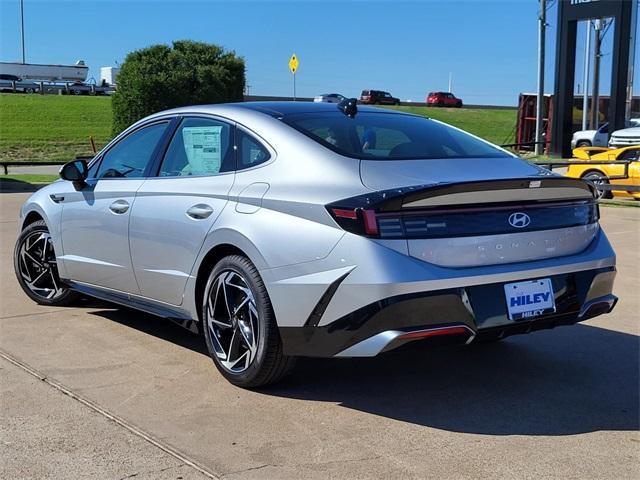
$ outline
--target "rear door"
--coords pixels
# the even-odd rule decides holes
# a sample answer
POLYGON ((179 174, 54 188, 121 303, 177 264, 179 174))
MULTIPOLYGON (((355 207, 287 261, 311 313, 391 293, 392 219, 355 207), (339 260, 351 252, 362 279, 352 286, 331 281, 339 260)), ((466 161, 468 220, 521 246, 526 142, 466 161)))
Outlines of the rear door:
POLYGON ((67 279, 129 293, 139 293, 133 270, 129 250, 128 229, 131 211, 137 191, 142 184, 170 121, 166 120, 143 126, 130 133, 107 150, 90 169, 90 175, 85 186, 78 191, 68 182, 68 191, 60 194, 57 198, 63 204, 61 233, 63 254, 58 260, 63 262, 67 279))
POLYGON ((156 176, 147 179, 138 191, 130 222, 130 236, 131 256, 141 293, 145 297, 175 305, 181 304, 184 290, 196 258, 207 234, 228 202, 228 194, 234 182, 236 158, 234 143, 234 126, 225 120, 211 117, 185 117, 177 127, 165 154, 158 163, 156 176))

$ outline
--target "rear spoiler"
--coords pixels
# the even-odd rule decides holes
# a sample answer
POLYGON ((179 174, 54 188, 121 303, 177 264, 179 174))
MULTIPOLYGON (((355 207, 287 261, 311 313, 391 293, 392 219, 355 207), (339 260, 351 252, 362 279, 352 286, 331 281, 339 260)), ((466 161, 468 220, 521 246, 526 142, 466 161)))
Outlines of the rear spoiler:
POLYGON ((572 150, 573 157, 578 159, 585 160, 590 160, 593 155, 605 152, 612 149, 605 147, 579 147, 581 148, 576 148, 572 150))
POLYGON ((592 201, 596 198, 594 185, 579 179, 555 176, 546 178, 532 178, 474 181, 450 183, 426 184, 374 192, 338 201, 327 205, 330 208, 372 209, 380 212, 436 208, 444 206, 475 206, 512 203, 516 204, 543 203, 554 201, 592 201))

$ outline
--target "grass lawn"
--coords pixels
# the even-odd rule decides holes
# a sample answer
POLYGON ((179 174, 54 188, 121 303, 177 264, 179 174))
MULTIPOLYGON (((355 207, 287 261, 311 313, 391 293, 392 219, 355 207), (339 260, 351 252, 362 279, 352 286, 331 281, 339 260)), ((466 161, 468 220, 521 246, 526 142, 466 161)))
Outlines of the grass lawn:
POLYGON ((499 109, 443 108, 415 106, 386 107, 424 116, 447 123, 474 134, 484 139, 499 145, 513 143, 514 139, 517 116, 517 109, 499 109))
POLYGON ((111 99, 107 97, 7 94, 0 94, 0 161, 69 161, 77 155, 88 155, 92 153, 88 137, 92 135, 99 149, 111 138, 111 99))
POLYGON ((48 184, 60 178, 58 175, 38 174, 9 174, 7 175, 0 175, 0 182, 20 182, 34 184, 48 184))
MULTIPOLYGON (((93 136, 98 148, 106 144, 111 136, 111 97, 43 95, 0 94, 0 161, 68 161, 79 155, 92 155, 88 136, 93 136)), ((512 143, 514 134, 516 119, 516 109, 466 109, 399 106, 390 108, 430 117, 453 125, 468 131, 497 144, 512 143)))

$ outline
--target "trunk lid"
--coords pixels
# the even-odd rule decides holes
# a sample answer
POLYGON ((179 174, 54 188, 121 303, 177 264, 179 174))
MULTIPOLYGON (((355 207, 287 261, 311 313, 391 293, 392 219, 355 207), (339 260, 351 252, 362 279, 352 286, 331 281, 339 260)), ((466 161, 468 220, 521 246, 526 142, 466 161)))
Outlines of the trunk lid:
POLYGON ((413 257, 442 267, 463 268, 531 261, 575 254, 587 248, 597 234, 599 213, 592 186, 583 181, 551 174, 523 161, 471 159, 457 160, 396 161, 362 161, 363 183, 376 191, 329 205, 331 211, 341 217, 338 223, 346 229, 356 233, 384 240, 398 240, 406 242, 406 253, 413 257))
POLYGON ((360 165, 361 180, 365 186, 374 190, 381 190, 418 185, 500 179, 531 177, 543 175, 547 176, 551 175, 549 171, 520 159, 516 158, 467 158, 461 159, 398 160, 361 160, 360 165))

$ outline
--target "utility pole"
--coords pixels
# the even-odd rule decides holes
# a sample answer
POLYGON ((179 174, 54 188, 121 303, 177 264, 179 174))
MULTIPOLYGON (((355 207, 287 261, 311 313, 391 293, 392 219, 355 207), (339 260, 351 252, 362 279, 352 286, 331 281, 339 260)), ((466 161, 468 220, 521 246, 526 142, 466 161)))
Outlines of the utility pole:
POLYGON ((590 50, 591 22, 589 19, 586 23, 586 30, 585 51, 584 60, 583 83, 583 105, 582 126, 582 130, 586 130, 588 122, 588 88, 589 78, 590 56, 590 50))
POLYGON ((595 37, 593 57, 594 73, 593 79, 592 102, 591 116, 590 129, 597 129, 599 122, 599 92, 600 70, 601 50, 603 23, 601 19, 596 19, 594 23, 595 37))
POLYGON ((449 73, 449 77, 448 92, 451 93, 452 91, 452 72, 449 73))
POLYGON ((538 21, 539 32, 538 39, 538 76, 537 91, 536 114, 535 141, 534 153, 539 156, 544 150, 542 143, 543 139, 542 133, 543 123, 544 83, 545 51, 546 10, 546 0, 539 0, 540 10, 538 21))
POLYGON ((20 0, 20 4, 21 26, 21 36, 22 58, 22 63, 24 64, 26 63, 25 58, 25 49, 24 28, 24 9, 23 0, 20 0))

